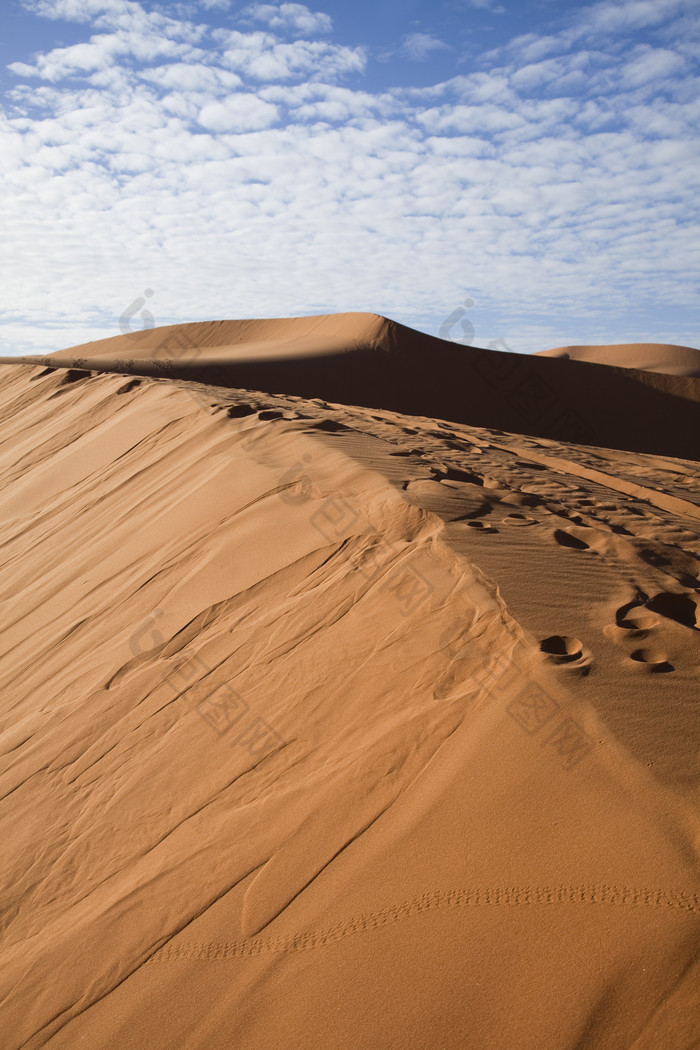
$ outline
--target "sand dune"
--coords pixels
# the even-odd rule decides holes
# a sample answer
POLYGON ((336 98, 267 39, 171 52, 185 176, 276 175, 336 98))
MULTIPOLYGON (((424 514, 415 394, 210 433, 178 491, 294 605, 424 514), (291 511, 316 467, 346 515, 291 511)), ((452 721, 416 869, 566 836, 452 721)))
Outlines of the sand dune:
POLYGON ((0 550, 4 631, 0 637, 0 900, 0 1030, 3 1047, 109 1050, 444 1047, 448 1050, 687 1050, 696 1044, 700 999, 699 763, 700 753, 700 464, 694 459, 564 440, 565 423, 536 410, 525 390, 538 377, 581 412, 592 390, 603 402, 585 414, 585 425, 628 444, 646 428, 646 446, 695 449, 698 380, 573 361, 537 360, 448 345, 366 313, 293 322, 226 322, 145 332, 64 351, 41 363, 4 363, 0 393, 0 550), (611 423, 606 383, 632 400, 611 423), (666 419, 670 438, 654 428, 669 407, 685 424, 666 419), (488 425, 465 420, 479 399, 488 425), (245 376, 270 379, 270 386, 233 386, 245 376), (526 433, 502 425, 517 418, 535 421, 526 433), (344 397, 315 395, 315 383, 344 397))
POLYGON ((539 356, 554 357, 649 371, 657 373, 681 376, 700 377, 700 350, 694 348, 669 344, 634 343, 628 344, 585 346, 567 346, 539 352, 539 356))
POLYGON ((381 316, 369 313, 347 313, 291 318, 216 321, 173 325, 139 330, 70 348, 51 355, 56 360, 68 362, 81 357, 108 362, 116 359, 169 361, 175 364, 196 365, 205 362, 232 364, 236 361, 244 361, 313 356, 321 354, 340 354, 357 346, 374 349, 390 347, 394 333, 402 327, 381 316))
POLYGON ((375 314, 359 313, 275 320, 204 322, 139 331, 75 347, 44 358, 0 359, 6 361, 21 360, 140 375, 167 376, 223 386, 263 390, 439 418, 560 440, 691 458, 700 458, 700 379, 607 365, 498 352, 455 344, 423 334, 375 314))

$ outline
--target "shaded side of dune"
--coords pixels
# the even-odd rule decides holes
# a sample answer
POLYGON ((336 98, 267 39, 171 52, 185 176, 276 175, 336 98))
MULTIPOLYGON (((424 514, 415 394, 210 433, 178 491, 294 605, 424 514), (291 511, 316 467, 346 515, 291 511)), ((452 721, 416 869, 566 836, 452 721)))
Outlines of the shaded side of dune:
POLYGON ((373 314, 345 314, 280 322, 222 322, 171 326, 85 345, 44 358, 4 359, 78 368, 185 379, 217 386, 263 390, 430 417, 564 441, 693 459, 700 458, 700 379, 564 359, 522 355, 458 345, 423 334, 373 314))

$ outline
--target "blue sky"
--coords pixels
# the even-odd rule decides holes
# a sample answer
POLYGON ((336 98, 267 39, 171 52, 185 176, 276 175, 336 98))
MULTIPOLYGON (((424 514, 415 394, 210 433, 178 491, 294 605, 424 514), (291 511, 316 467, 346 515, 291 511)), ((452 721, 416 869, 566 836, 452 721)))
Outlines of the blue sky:
POLYGON ((572 6, 555 0, 404 0, 298 3, 197 0, 169 3, 129 0, 11 0, 0 8, 0 190, 2 300, 0 304, 0 353, 41 353, 117 333, 122 312, 147 289, 155 323, 370 309, 436 335, 461 306, 466 312, 448 335, 525 352, 568 343, 667 341, 700 346, 700 136, 700 0, 606 0, 572 6))

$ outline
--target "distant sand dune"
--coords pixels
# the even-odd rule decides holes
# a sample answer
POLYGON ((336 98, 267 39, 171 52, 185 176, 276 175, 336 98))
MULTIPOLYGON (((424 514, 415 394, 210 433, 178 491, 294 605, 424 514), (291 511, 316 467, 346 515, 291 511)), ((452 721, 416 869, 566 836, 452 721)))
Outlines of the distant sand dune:
POLYGON ((625 366, 513 354, 460 345, 422 334, 376 314, 353 313, 289 319, 203 322, 140 331, 78 346, 46 357, 1 360, 44 361, 48 365, 187 379, 217 386, 254 389, 403 412, 579 443, 694 458, 700 457, 700 378, 630 368, 633 350, 625 355, 625 366))
POLYGON ((669 344, 634 343, 630 344, 576 346, 565 346, 539 352, 539 356, 554 357, 649 371, 657 373, 681 376, 700 377, 700 350, 694 348, 669 344))

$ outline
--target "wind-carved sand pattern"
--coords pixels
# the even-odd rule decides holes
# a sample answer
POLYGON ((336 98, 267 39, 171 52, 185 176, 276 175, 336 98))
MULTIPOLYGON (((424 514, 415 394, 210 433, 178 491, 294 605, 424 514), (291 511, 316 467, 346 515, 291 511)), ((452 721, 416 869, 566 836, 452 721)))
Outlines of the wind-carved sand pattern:
POLYGON ((0 544, 5 622, 0 651, 0 830, 13 847, 0 856, 3 916, 0 968, 0 1030, 8 1047, 229 1046, 232 1037, 254 1050, 280 1045, 359 1046, 432 1045, 602 1050, 616 1044, 644 1050, 690 1045, 684 1021, 697 1008, 698 906, 697 838, 700 524, 697 462, 611 450, 489 427, 312 397, 209 385, 193 378, 123 372, 81 350, 82 367, 8 366, 0 397, 0 544))
MULTIPOLYGON (((92 784, 90 811, 99 813, 106 840, 98 858, 81 836, 52 860, 42 921, 50 931, 71 899, 59 893, 70 873, 89 866, 97 898, 100 884, 148 861, 155 871, 154 894, 144 893, 132 944, 123 943, 125 966, 149 953, 168 927, 161 894, 190 838, 183 829, 206 807, 220 808, 223 797, 258 798, 259 832, 240 841, 234 815, 217 818, 210 842, 199 840, 205 854, 215 849, 225 828, 230 843, 214 865, 206 894, 220 896, 259 867, 244 897, 242 933, 254 934, 273 920, 340 851, 384 814, 462 721, 478 685, 464 672, 436 684, 433 670, 416 668, 410 656, 418 637, 438 640, 455 614, 468 626, 473 648, 471 666, 486 665, 491 651, 507 651, 514 643, 501 605, 437 539, 441 523, 406 503, 392 487, 339 452, 313 447, 308 437, 270 426, 284 415, 262 409, 253 425, 221 414, 197 419, 183 395, 153 386, 138 392, 157 416, 164 401, 176 400, 157 446, 148 436, 121 455, 118 468, 92 475, 79 438, 59 453, 80 471, 73 486, 50 508, 55 518, 80 513, 78 545, 84 553, 78 575, 100 573, 92 587, 113 597, 103 608, 96 594, 90 622, 73 623, 74 610, 55 608, 52 628, 40 621, 45 591, 71 587, 72 562, 65 568, 32 536, 35 553, 47 571, 37 582, 35 615, 46 652, 15 684, 15 720, 45 692, 39 754, 51 753, 59 730, 71 760, 56 769, 55 780, 79 800, 81 783, 92 784), (161 739, 151 772, 154 784, 169 784, 168 767, 186 752, 205 755, 224 748, 224 767, 197 784, 194 792, 160 810, 155 791, 146 821, 140 774, 128 760, 142 734, 161 739), (49 652, 64 633, 81 633, 87 652, 100 632, 109 638, 113 670, 105 678, 101 665, 75 667, 83 694, 99 697, 100 725, 90 727, 64 701, 75 687, 68 668, 59 693, 49 652), (231 692, 269 727, 270 752, 257 754, 240 741, 237 709, 230 728, 214 736, 205 716, 231 696, 231 692), (110 511, 126 478, 151 540, 125 573, 109 574, 109 552, 133 544, 133 522, 110 511), (281 807, 273 786, 294 766, 308 789, 291 807, 281 807), (284 684, 302 675, 314 700, 311 719, 304 704, 296 712, 284 684), (253 530, 268 537, 255 564, 236 556, 253 530), (144 625, 134 630, 121 611, 130 594, 137 597, 144 625), (299 503, 292 497, 295 463, 308 474, 308 496, 299 503), (389 674, 394 684, 378 696, 368 720, 364 693, 389 674), (213 497, 218 519, 215 544, 199 507, 213 497), (106 786, 119 769, 122 782, 117 805, 106 786), (116 821, 132 830, 126 842, 108 833, 116 821), (317 815, 332 809, 334 818, 325 835, 317 815), (272 604, 263 596, 272 581, 283 597, 272 604), (415 596, 412 580, 430 581, 427 591, 415 596), (385 612, 395 603, 402 632, 385 612), (275 553, 275 533, 284 535, 284 549, 275 553), (372 658, 358 669, 356 656, 364 651, 372 658)), ((82 944, 87 956, 101 921, 94 914, 82 937, 81 904, 76 897, 70 940, 82 944)), ((95 380, 91 402, 119 389, 116 376, 95 380)), ((208 903, 195 892, 187 908, 191 918, 208 903)), ((89 431, 87 445, 100 447, 100 427, 89 431)), ((81 971, 77 965, 73 977, 77 994, 81 971)), ((28 506, 18 498, 19 521, 28 506)), ((46 472, 41 457, 33 472, 46 472)))

